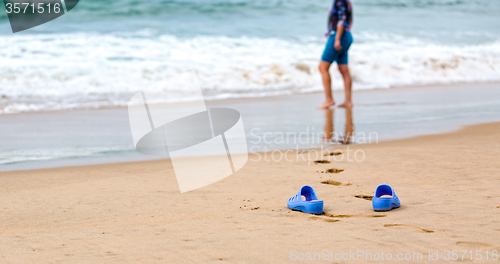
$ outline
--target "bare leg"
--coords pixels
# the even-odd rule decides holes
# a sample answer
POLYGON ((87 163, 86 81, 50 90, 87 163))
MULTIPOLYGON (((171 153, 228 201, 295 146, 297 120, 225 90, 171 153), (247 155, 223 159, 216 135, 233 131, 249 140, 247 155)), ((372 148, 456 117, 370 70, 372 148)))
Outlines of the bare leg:
POLYGON ((317 108, 325 109, 329 108, 331 106, 335 105, 335 102, 332 95, 331 86, 331 77, 329 71, 329 69, 331 65, 332 64, 324 61, 321 61, 319 65, 319 70, 322 76, 322 78, 325 94, 326 99, 324 103, 317 108))
POLYGON ((338 106, 341 107, 352 108, 353 106, 351 95, 352 81, 352 79, 350 75, 349 69, 347 64, 341 64, 343 65, 338 65, 339 70, 342 76, 344 81, 345 91, 345 102, 338 106))

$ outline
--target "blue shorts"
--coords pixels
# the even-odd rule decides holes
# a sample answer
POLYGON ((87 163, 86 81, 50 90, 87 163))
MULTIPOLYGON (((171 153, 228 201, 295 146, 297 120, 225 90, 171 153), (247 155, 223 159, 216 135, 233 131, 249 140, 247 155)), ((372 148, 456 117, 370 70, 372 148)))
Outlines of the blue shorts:
POLYGON ((353 41, 352 36, 350 32, 345 32, 341 37, 341 44, 342 48, 340 50, 336 50, 334 46, 336 33, 331 34, 329 37, 323 54, 321 60, 326 62, 333 63, 335 60, 339 65, 348 64, 348 50, 353 41))

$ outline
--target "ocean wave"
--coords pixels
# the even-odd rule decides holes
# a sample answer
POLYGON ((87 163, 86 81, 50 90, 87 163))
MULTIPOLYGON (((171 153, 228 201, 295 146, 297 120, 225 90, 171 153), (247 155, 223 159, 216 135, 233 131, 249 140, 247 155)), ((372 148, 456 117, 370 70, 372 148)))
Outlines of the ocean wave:
MULTIPOLYGON (((17 35, 1 39, 0 59, 4 62, 0 66, 0 114, 52 110, 125 106, 132 95, 141 90, 155 95, 159 102, 172 102, 189 99, 192 92, 182 87, 169 87, 164 84, 168 77, 190 70, 197 72, 205 97, 209 100, 229 98, 254 97, 322 91, 317 67, 325 42, 323 38, 306 37, 290 39, 247 37, 197 36, 182 38, 170 35, 154 36, 145 31, 128 34, 105 35, 96 33, 17 35)), ((355 42, 350 51, 350 68, 354 79, 353 90, 384 88, 405 85, 438 84, 465 82, 500 81, 500 41, 471 45, 445 45, 399 35, 368 32, 354 34, 355 42)), ((332 69, 334 89, 342 89, 342 82, 338 72, 332 69)))
MULTIPOLYGON (((308 2, 300 0, 291 0, 287 1, 275 0, 205 0, 151 0, 147 1, 125 0, 86 0, 79 3, 74 10, 71 11, 72 16, 83 17, 100 17, 100 19, 125 17, 129 19, 139 17, 166 16, 181 15, 216 15, 241 14, 250 15, 255 12, 264 12, 268 13, 285 12, 296 12, 299 10, 311 12, 323 11, 325 14, 325 3, 317 2, 308 2)), ((8 18, 4 5, 0 10, 0 21, 8 18)))
MULTIPOLYGON (((100 17, 101 19, 123 17, 127 18, 161 16, 188 16, 205 15, 226 16, 232 14, 236 14, 248 16, 254 16, 258 11, 260 16, 265 15, 274 15, 281 13, 290 15, 296 13, 325 14, 331 1, 275 0, 151 0, 147 1, 125 0, 87 0, 79 3, 76 9, 72 10, 72 15, 82 17, 100 17)), ((471 1, 457 0, 358 0, 353 4, 363 12, 370 10, 397 9, 404 10, 433 9, 427 11, 434 12, 434 8, 469 13, 497 13, 500 6, 496 0, 471 1)), ((0 20, 8 18, 6 12, 0 12, 0 20)), ((5 7, 0 7, 0 11, 5 11, 5 7)))

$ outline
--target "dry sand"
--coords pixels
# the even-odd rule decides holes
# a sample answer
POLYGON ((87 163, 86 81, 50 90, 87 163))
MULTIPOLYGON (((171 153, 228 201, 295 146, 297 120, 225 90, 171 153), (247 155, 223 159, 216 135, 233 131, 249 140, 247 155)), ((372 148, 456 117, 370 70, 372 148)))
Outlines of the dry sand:
MULTIPOLYGON (((371 253, 390 253, 394 259, 398 253, 421 253, 427 263, 429 250, 439 253, 440 261, 445 257, 445 250, 487 250, 500 250, 500 123, 473 126, 451 134, 426 136, 377 144, 349 146, 350 150, 363 150, 366 156, 363 162, 347 162, 346 146, 336 147, 334 151, 344 151, 343 155, 322 157, 332 162, 328 164, 308 163, 295 153, 287 157, 296 161, 249 161, 246 166, 235 174, 213 185, 180 195, 171 163, 166 160, 0 173, 0 263, 196 263, 219 262, 244 263, 288 263, 300 253, 322 253, 324 249, 337 254, 362 250, 371 253), (324 215, 315 216, 288 210, 285 202, 304 185, 311 185, 325 204, 324 215), (372 195, 377 185, 383 183, 392 185, 403 203, 400 209, 382 213, 373 212, 370 201, 361 197, 372 195), (340 173, 320 173, 330 168, 343 169, 340 173), (321 184, 323 180, 334 184, 321 184)), ((260 154, 252 154, 250 159, 255 160, 260 154)), ((329 260, 340 263, 356 261, 329 260)), ((360 257, 357 262, 364 262, 366 257, 360 257)))

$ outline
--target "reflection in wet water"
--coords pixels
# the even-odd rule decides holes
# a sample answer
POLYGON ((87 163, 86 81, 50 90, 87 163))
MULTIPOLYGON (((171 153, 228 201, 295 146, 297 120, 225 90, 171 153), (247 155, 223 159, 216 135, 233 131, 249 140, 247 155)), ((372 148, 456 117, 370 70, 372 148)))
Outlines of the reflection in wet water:
POLYGON ((325 120, 324 135, 323 139, 329 143, 352 144, 352 139, 354 135, 354 128, 352 110, 351 108, 345 108, 343 109, 337 109, 337 112, 345 111, 345 128, 344 132, 335 132, 334 125, 335 109, 325 109, 325 120))

